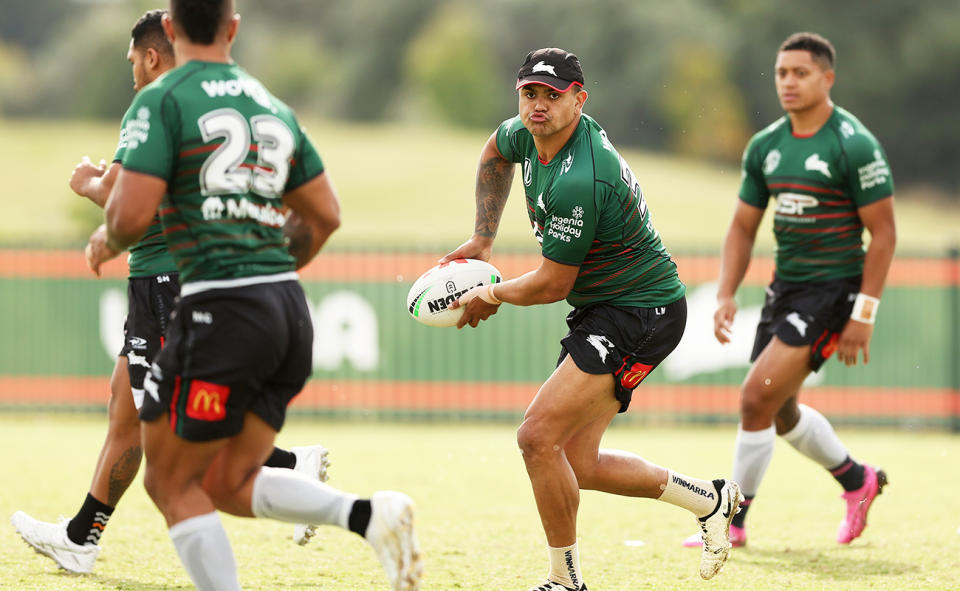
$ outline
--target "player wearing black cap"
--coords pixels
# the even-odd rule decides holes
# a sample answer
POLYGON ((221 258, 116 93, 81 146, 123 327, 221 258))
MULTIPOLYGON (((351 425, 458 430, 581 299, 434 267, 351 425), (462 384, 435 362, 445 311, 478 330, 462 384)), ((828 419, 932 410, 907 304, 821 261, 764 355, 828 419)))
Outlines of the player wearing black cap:
POLYGON ((576 55, 555 47, 529 52, 517 75, 519 115, 503 122, 484 147, 477 176, 475 231, 472 238, 444 258, 488 258, 513 177, 514 164, 520 162, 529 218, 543 255, 540 267, 517 278, 472 290, 459 300, 466 308, 459 326, 476 325, 496 312, 501 302, 523 306, 566 300, 574 308, 567 317, 569 332, 562 340, 558 366, 529 406, 517 435, 549 547, 550 565, 547 581, 533 591, 585 591, 575 537, 580 488, 627 496, 655 498, 690 510, 697 518, 705 540, 699 574, 707 580, 720 571, 730 548, 727 529, 741 497, 734 481, 693 479, 653 464, 633 453, 599 448, 601 439, 612 418, 628 408, 633 391, 679 343, 686 323, 685 287, 655 228, 639 182, 598 123, 582 111, 587 97, 580 63, 576 55))

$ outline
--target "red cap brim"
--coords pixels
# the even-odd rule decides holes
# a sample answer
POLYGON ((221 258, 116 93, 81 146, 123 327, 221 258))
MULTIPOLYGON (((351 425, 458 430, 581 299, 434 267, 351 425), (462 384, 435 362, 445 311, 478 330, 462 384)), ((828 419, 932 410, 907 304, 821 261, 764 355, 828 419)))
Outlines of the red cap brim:
POLYGON ((531 75, 519 80, 516 85, 517 90, 527 85, 534 84, 541 84, 559 92, 564 93, 571 89, 574 85, 582 87, 582 84, 576 81, 567 81, 551 76, 531 75))

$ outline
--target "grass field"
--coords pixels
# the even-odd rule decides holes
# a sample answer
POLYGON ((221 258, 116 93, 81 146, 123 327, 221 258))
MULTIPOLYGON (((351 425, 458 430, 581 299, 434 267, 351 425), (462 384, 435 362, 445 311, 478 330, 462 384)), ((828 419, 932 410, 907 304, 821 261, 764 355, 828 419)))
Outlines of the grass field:
MULTIPOLYGON (((723 573, 709 583, 698 579, 696 552, 680 547, 680 540, 695 529, 692 518, 680 509, 652 501, 620 498, 588 492, 582 495, 579 533, 584 575, 591 590, 679 589, 766 590, 957 589, 960 564, 960 507, 956 499, 960 476, 956 468, 960 440, 947 434, 845 430, 840 435, 855 453, 886 468, 892 482, 874 506, 865 536, 844 548, 833 541, 842 510, 838 487, 826 473, 781 442, 749 519, 750 546, 735 551, 723 573)), ((336 424, 292 419, 279 438, 281 446, 324 442, 332 451, 332 485, 365 495, 383 487, 404 490, 418 501, 418 526, 425 557, 424 590, 524 591, 544 577, 547 566, 544 542, 511 425, 336 424)), ((49 589, 154 591, 191 588, 158 515, 137 480, 110 521, 94 575, 79 577, 61 574, 49 560, 33 553, 8 525, 0 528, 0 589, 49 589)), ((105 427, 105 417, 0 414, 4 482, 0 490, 0 514, 8 516, 20 508, 43 520, 74 513, 85 493, 105 427)), ((305 548, 290 542, 291 525, 225 517, 245 589, 282 590, 384 590, 384 579, 370 549, 355 535, 327 527, 305 548)), ((728 473, 734 429, 646 429, 614 425, 604 445, 635 451, 657 462, 694 475, 713 477, 728 473)))
MULTIPOLYGON (((331 246, 357 247, 370 246, 454 248, 473 231, 474 209, 473 190, 477 159, 488 133, 396 125, 364 125, 313 121, 307 125, 342 199, 343 223, 331 242, 331 246)), ((81 245, 100 218, 94 206, 73 194, 66 185, 73 168, 83 155, 111 160, 116 144, 117 130, 114 122, 42 121, 0 121, 0 162, 4 162, 4 215, 0 217, 0 245, 36 244, 81 245)), ((643 152, 623 151, 644 188, 657 227, 670 250, 718 251, 732 213, 739 181, 739 169, 643 152)), ((960 242, 960 204, 921 198, 918 191, 898 186, 897 210, 900 252, 930 252, 940 255, 948 245, 960 242)), ((535 249, 523 204, 521 183, 517 181, 500 228, 498 247, 535 249)), ((772 244, 769 213, 759 233, 758 248, 770 251, 772 244)), ((616 130, 609 130, 611 139, 617 144, 616 130)))

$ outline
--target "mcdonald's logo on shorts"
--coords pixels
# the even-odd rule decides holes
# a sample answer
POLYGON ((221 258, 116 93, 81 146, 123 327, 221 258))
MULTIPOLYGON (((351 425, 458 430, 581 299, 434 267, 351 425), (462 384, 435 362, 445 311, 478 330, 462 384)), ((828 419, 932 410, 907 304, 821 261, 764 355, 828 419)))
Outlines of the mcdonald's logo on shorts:
POLYGON ((619 377, 621 385, 627 389, 633 389, 642 382, 642 381, 653 369, 652 365, 636 362, 628 369, 624 368, 619 377))
POLYGON ((216 421, 223 420, 226 415, 226 406, 230 393, 230 387, 199 380, 192 380, 190 388, 186 408, 186 415, 191 418, 206 421, 216 421))

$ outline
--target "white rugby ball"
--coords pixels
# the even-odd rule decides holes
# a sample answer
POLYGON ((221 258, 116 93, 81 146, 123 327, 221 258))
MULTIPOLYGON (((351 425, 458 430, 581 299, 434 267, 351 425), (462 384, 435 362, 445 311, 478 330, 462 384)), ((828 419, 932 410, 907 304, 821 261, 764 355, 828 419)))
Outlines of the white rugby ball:
POLYGON ((407 296, 407 310, 414 319, 426 325, 444 327, 456 325, 463 313, 463 308, 450 309, 449 305, 470 289, 476 286, 502 282, 502 277, 499 271, 489 263, 474 259, 457 259, 449 262, 440 264, 428 270, 418 278, 410 289, 407 296))

